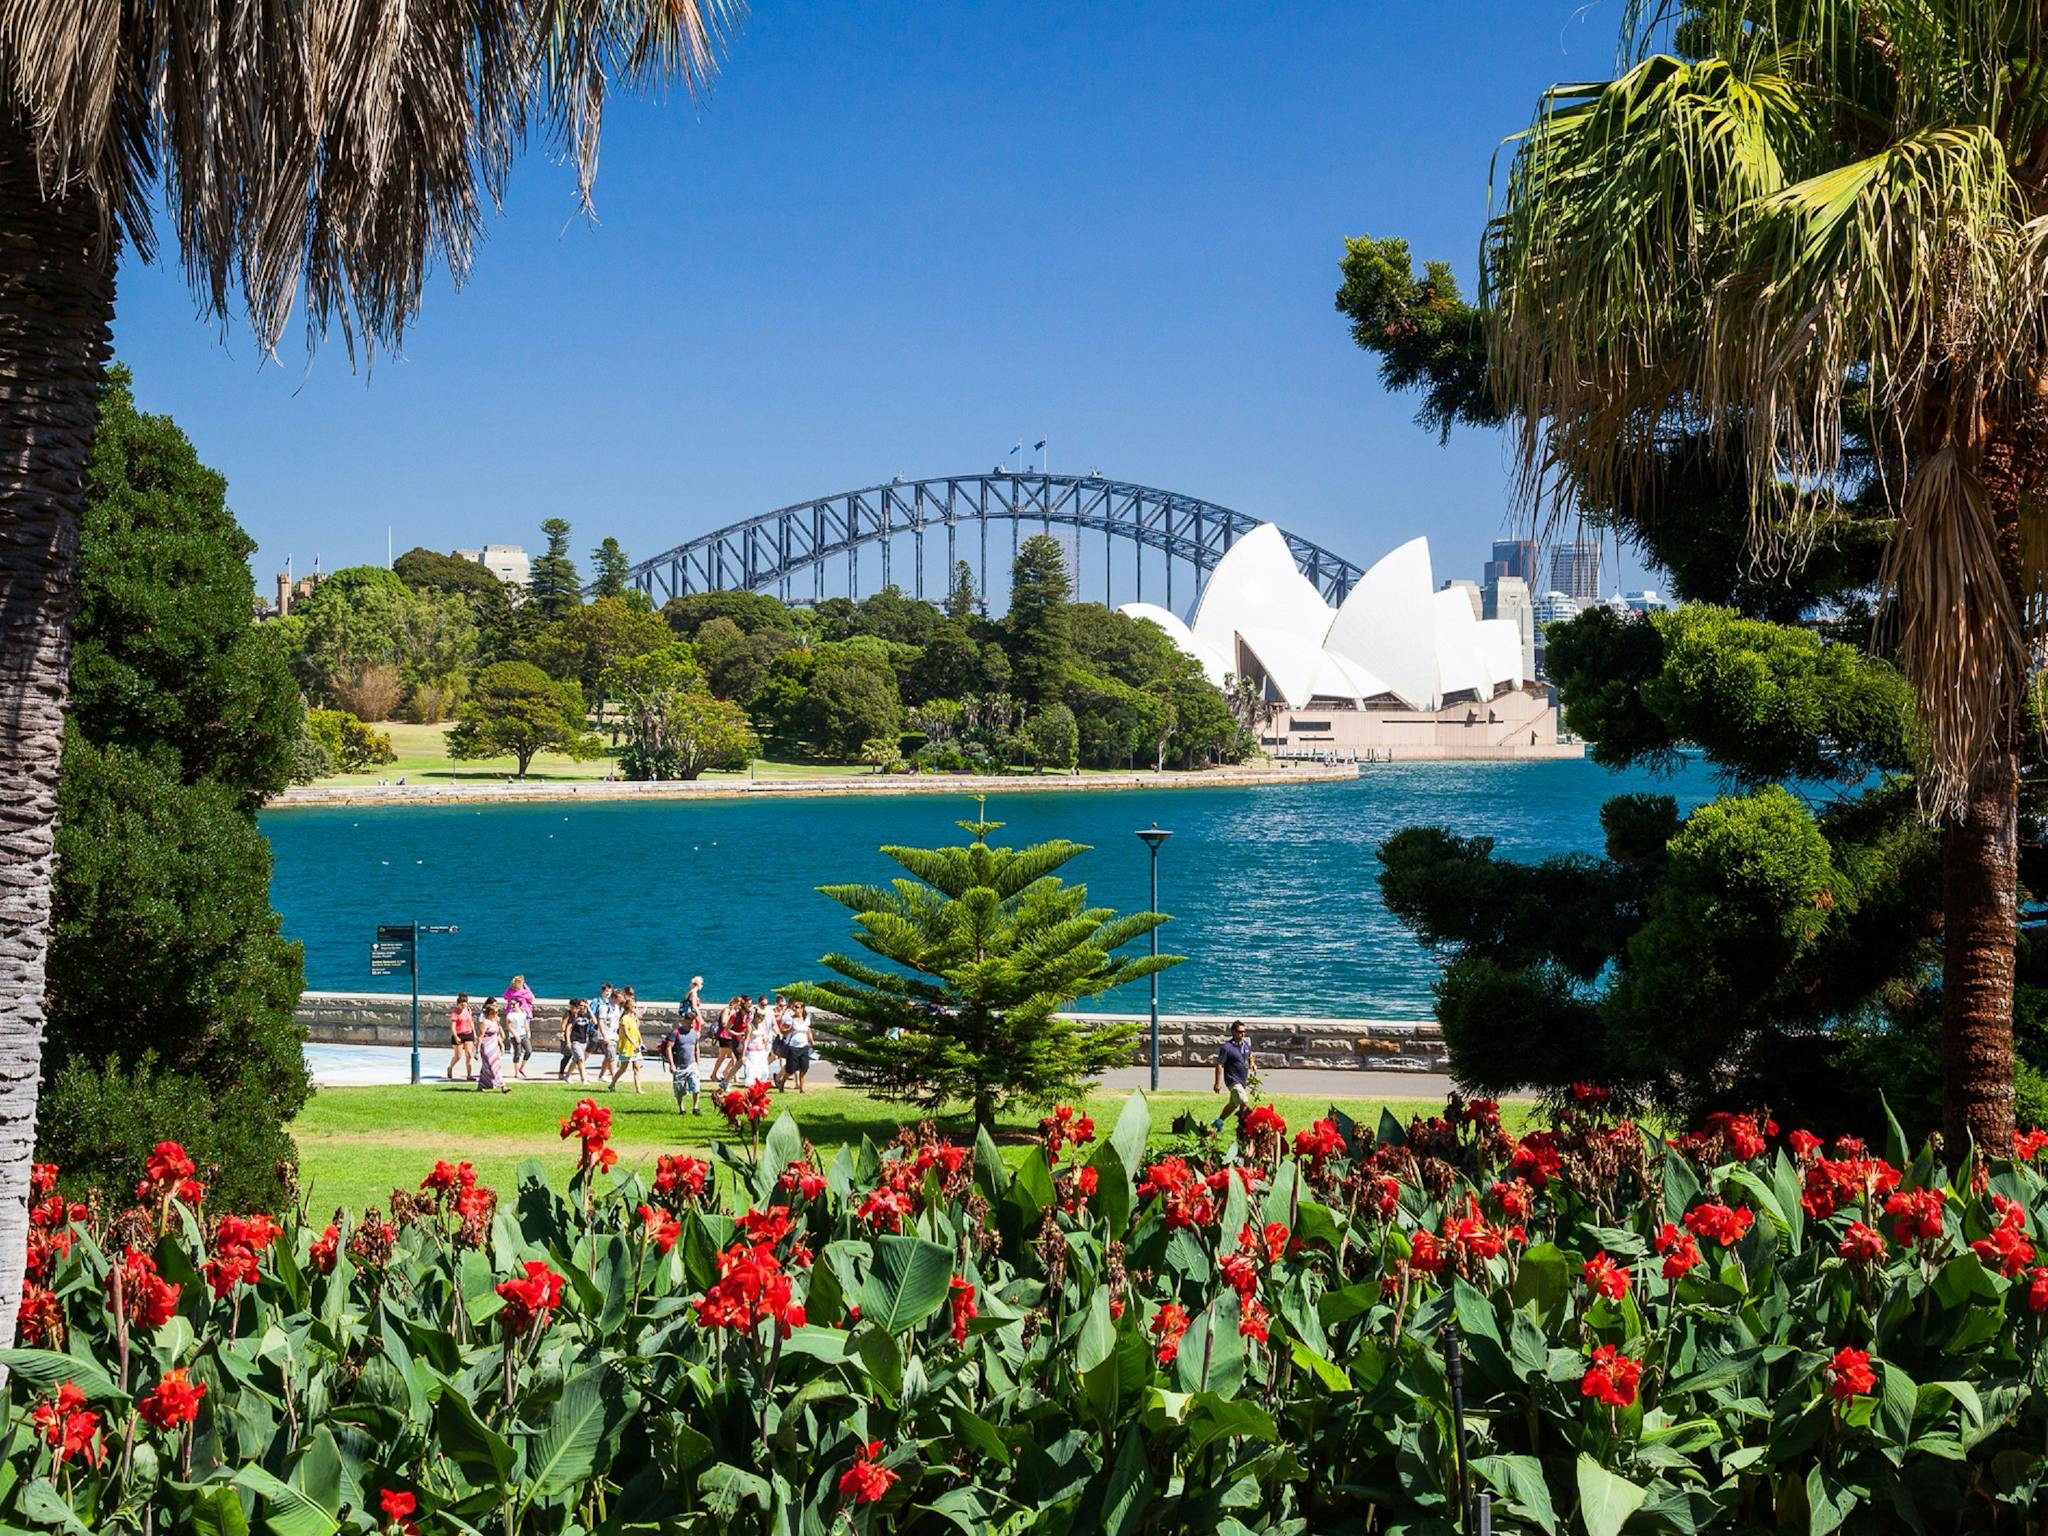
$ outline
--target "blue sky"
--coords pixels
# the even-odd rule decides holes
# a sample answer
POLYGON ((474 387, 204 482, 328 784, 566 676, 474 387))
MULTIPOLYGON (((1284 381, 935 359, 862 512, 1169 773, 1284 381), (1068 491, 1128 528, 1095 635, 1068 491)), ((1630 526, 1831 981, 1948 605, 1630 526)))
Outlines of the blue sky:
POLYGON ((1404 234, 1419 254, 1451 258, 1469 289, 1495 152, 1551 81, 1604 75, 1613 61, 1619 1, 1473 0, 1427 8, 1352 1, 1255 7, 1209 0, 1005 6, 950 0, 758 0, 713 96, 701 104, 618 101, 608 115, 594 223, 577 217, 571 173, 541 153, 525 161, 462 289, 437 281, 401 355, 356 373, 338 344, 307 358, 296 329, 270 363, 242 331, 201 322, 175 267, 124 270, 115 339, 146 408, 171 412, 229 481, 232 505, 258 542, 261 585, 290 553, 299 569, 383 560, 387 525, 398 547, 537 542, 542 517, 568 517, 579 556, 612 533, 638 558, 733 519, 813 496, 906 475, 986 470, 1016 441, 1050 435, 1053 469, 1091 469, 1235 505, 1366 561, 1417 531, 1431 536, 1439 575, 1476 575, 1491 539, 1511 533, 1504 448, 1495 435, 1461 432, 1446 449, 1412 423, 1413 400, 1386 395, 1331 304, 1344 235, 1404 234))

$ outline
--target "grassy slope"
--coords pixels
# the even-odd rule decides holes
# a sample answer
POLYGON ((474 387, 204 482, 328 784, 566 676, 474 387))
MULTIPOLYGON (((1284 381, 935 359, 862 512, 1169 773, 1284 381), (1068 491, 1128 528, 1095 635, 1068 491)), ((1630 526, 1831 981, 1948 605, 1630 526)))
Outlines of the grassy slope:
MULTIPOLYGON (((559 1138, 559 1121, 586 1088, 538 1081, 516 1085, 512 1094, 483 1094, 466 1087, 331 1088, 318 1091, 294 1126, 310 1208, 323 1216, 339 1205, 354 1210, 386 1200, 392 1187, 414 1188, 437 1158, 473 1161, 485 1183, 509 1191, 519 1162, 537 1156, 557 1181, 565 1184, 576 1160, 573 1144, 559 1138)), ((616 1094, 597 1089, 591 1095, 613 1112, 613 1144, 621 1154, 621 1171, 650 1170, 657 1153, 703 1148, 729 1134, 707 1101, 702 1119, 679 1115, 663 1074, 648 1072, 645 1097, 634 1096, 629 1080, 616 1094)), ((853 1089, 829 1088, 777 1096, 776 1112, 788 1107, 812 1142, 825 1150, 866 1137, 885 1143, 910 1113, 853 1089)), ((1213 1115, 1220 1101, 1209 1094, 1162 1093, 1154 1097, 1154 1138, 1170 1137, 1172 1120, 1180 1114, 1213 1115)), ((1383 1105, 1405 1122, 1410 1114, 1440 1112, 1440 1102, 1340 1098, 1335 1105, 1355 1118, 1374 1124, 1383 1105)), ((1324 1111, 1330 1101, 1283 1095, 1272 1101, 1297 1129, 1324 1111)), ((1126 1094, 1099 1090, 1084 1102, 1105 1136, 1126 1094)), ((1037 1115, 1019 1113, 1002 1121, 1006 1133, 1034 1130, 1037 1115)), ((940 1126, 954 1140, 971 1139, 969 1123, 955 1116, 940 1126)), ((1506 1106, 1516 1124, 1527 1112, 1527 1105, 1506 1106)))

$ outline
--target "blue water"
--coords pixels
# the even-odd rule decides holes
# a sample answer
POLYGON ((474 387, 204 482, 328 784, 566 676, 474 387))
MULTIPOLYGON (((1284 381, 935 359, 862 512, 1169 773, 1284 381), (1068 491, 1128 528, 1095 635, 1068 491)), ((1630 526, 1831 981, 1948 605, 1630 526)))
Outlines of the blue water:
MULTIPOLYGON (((518 971, 540 995, 586 995, 604 980, 633 984, 642 997, 675 998, 695 973, 714 999, 819 976, 818 956, 850 945, 850 914, 815 891, 819 884, 884 879, 900 871, 876 851, 880 844, 932 845, 962 839, 953 821, 975 814, 971 797, 912 796, 269 811, 262 821, 277 856, 272 895, 288 935, 305 943, 308 986, 328 990, 405 990, 405 977, 371 978, 368 947, 379 923, 456 923, 459 933, 422 938, 422 989, 497 991, 518 971)), ((1174 833, 1160 854, 1161 906, 1174 915, 1161 945, 1190 959, 1162 976, 1162 1006, 1170 1011, 1428 1017, 1436 962, 1388 915, 1378 896, 1375 844, 1403 826, 1430 823, 1495 838, 1497 852, 1522 858, 1600 849, 1599 806, 1609 794, 1660 789, 1688 809, 1716 792, 1712 772, 1695 764, 1669 777, 1609 772, 1584 762, 1369 765, 1358 782, 1242 788, 993 794, 987 815, 1006 824, 993 841, 1016 845, 1060 835, 1092 846, 1062 872, 1118 911, 1144 906, 1148 857, 1134 830, 1156 822, 1174 833)))

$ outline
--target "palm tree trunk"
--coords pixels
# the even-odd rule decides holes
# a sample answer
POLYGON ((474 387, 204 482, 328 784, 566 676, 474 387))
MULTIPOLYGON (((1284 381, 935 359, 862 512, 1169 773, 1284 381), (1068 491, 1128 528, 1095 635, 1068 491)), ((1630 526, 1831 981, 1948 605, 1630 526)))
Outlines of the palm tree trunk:
POLYGON ((63 742, 78 531, 113 309, 113 246, 88 198, 45 201, 29 139, 20 124, 0 118, 0 1341, 12 1343, 24 1269, 29 1179, 40 1081, 58 771, 63 742))
POLYGON ((1943 965, 1943 1011, 1944 1133, 1951 1158, 1960 1158, 1967 1139, 1997 1156, 2009 1151, 2014 1128, 2013 1043, 2014 973, 2017 932, 2017 821, 2019 778, 2018 754, 2008 740, 1979 770, 1970 787, 1961 818, 1945 827, 1943 841, 1944 956, 1943 965))

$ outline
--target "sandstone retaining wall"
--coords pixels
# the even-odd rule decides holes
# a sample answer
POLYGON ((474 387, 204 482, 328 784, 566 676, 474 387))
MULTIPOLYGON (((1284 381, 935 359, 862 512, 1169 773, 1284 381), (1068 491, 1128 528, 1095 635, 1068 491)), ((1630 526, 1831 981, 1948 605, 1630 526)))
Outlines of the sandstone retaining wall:
MULTIPOLYGON (((1432 1021, 1246 1017, 1257 1059, 1262 1067, 1439 1072, 1447 1066, 1439 1027, 1432 1021)), ((302 997, 297 1017, 314 1043, 402 1047, 410 1043, 410 994, 306 992, 302 997)), ((1212 1062, 1232 1016, 1161 1014, 1161 1065, 1200 1066, 1212 1062)), ((448 1041, 446 1015, 454 1002, 453 994, 421 994, 421 1040, 426 1047, 443 1046, 448 1041)), ((651 1049, 677 1016, 677 1001, 642 1001, 642 1031, 651 1049)), ((535 1049, 544 1053, 551 1048, 565 999, 539 999, 535 1049)), ((829 1055, 830 1019, 819 1017, 819 1033, 829 1055)), ((1133 1062, 1150 1059, 1144 1041, 1133 1062)))

